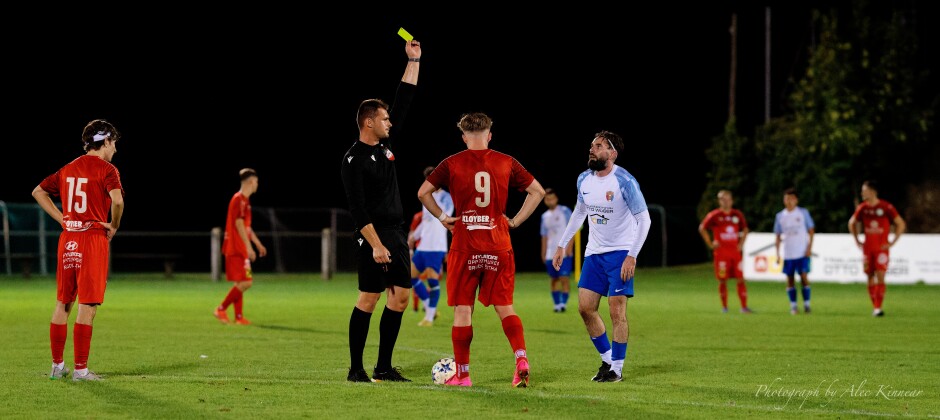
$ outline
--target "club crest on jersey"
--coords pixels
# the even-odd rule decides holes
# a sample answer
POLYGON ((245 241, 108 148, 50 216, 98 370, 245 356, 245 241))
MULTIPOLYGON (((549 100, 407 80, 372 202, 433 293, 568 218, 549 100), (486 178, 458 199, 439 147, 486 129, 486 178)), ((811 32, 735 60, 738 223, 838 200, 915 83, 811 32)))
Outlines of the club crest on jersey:
POLYGON ((607 191, 606 194, 606 200, 609 202, 613 200, 614 196, 614 192, 612 191, 607 191))
POLYGON ((740 223, 739 222, 739 218, 736 216, 732 216, 731 221, 736 224, 740 223))
POLYGON ((385 147, 382 148, 382 149, 386 157, 389 161, 394 161, 395 159, 394 155, 389 148, 385 147))
POLYGON ((875 212, 878 217, 879 215, 879 217, 884 215, 884 213, 883 209, 879 208, 875 210, 875 212))

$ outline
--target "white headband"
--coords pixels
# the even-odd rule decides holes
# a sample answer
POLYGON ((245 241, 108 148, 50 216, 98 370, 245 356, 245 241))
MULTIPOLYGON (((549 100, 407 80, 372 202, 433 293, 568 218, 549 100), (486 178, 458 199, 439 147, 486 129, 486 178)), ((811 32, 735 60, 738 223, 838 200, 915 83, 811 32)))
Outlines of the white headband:
MULTIPOLYGON (((616 148, 611 141, 611 140, 605 137, 604 136, 605 141, 606 139, 607 141, 610 146, 610 148, 616 152, 617 150, 616 148)), ((598 138, 600 137, 597 137, 594 139, 598 138)))
POLYGON ((93 142, 97 142, 105 140, 109 138, 111 134, 112 133, 104 131, 100 131, 94 135, 93 138, 93 142))

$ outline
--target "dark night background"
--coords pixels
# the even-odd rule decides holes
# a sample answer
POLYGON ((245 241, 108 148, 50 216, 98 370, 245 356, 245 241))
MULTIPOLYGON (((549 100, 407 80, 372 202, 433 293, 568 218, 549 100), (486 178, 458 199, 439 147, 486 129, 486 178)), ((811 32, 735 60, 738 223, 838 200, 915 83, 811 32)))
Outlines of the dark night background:
MULTIPOLYGON (((144 10, 102 23, 85 15, 66 24, 20 22, 25 30, 7 38, 4 137, 0 199, 8 203, 32 203, 31 190, 46 176, 82 153, 80 133, 87 120, 105 117, 124 134, 113 162, 121 172, 126 192, 126 212, 121 231, 205 231, 224 224, 227 201, 238 188, 237 170, 247 166, 259 170, 261 188, 250 200, 255 208, 347 208, 339 171, 341 157, 358 135, 354 117, 359 101, 374 96, 390 101, 406 64, 403 40, 395 33, 402 26, 423 43, 417 95, 401 136, 392 139, 406 217, 421 209, 416 197, 423 168, 465 148, 455 124, 462 113, 481 110, 494 118, 492 149, 514 155, 544 186, 558 189, 562 203, 573 207, 576 176, 586 167, 588 147, 595 132, 607 129, 623 135, 628 149, 617 161, 637 178, 647 201, 667 209, 670 265, 708 260, 696 230, 695 208, 704 189, 709 165, 703 153, 728 118, 731 13, 738 12, 737 119, 742 134, 750 135, 764 116, 764 3, 681 6, 671 4, 562 9, 545 6, 510 13, 472 4, 441 5, 441 10, 361 9, 342 14, 271 8, 181 12, 159 20, 144 10)), ((780 115, 788 90, 787 78, 801 76, 812 40, 811 3, 773 3, 771 114, 780 115)), ((519 270, 537 271, 540 208, 513 236, 519 270)), ((937 5, 917 2, 921 56, 938 55, 937 5)), ((524 195, 519 192, 507 211, 514 215, 524 195)), ((322 224, 302 228, 318 231, 322 224)))

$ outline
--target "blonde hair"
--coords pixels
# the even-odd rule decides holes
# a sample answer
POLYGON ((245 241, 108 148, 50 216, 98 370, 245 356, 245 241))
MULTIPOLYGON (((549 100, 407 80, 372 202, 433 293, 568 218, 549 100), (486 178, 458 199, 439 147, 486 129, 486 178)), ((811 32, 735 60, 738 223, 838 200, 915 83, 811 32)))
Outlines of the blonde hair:
POLYGON ((458 122, 457 125, 460 130, 465 133, 470 132, 478 132, 490 130, 493 123, 492 119, 482 112, 476 112, 474 113, 468 113, 463 115, 458 122))

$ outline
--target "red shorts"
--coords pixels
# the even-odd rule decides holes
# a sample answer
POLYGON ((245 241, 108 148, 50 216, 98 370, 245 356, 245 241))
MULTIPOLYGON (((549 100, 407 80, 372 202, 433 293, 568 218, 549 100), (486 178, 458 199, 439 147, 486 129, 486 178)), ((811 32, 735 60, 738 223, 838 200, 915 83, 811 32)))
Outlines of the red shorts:
POLYGON ((250 260, 247 256, 236 254, 229 255, 225 255, 225 265, 226 279, 229 281, 252 281, 252 272, 250 260))
POLYGON ((60 235, 57 250, 58 257, 56 274, 57 284, 57 297, 58 301, 66 304, 74 302, 77 296, 79 304, 99 304, 103 303, 109 268, 108 264, 109 256, 109 243, 105 230, 93 229, 88 231, 78 232, 63 231, 60 235))
POLYGON ((889 260, 889 252, 885 249, 874 249, 876 250, 863 249, 863 265, 865 273, 870 276, 877 271, 887 271, 889 260))
POLYGON ((513 304, 514 280, 515 267, 513 250, 502 252, 467 252, 449 251, 447 258, 447 300, 449 306, 463 305, 472 306, 479 290, 478 299, 485 307, 492 305, 506 306, 513 304))
POLYGON ((730 278, 743 279, 742 260, 741 253, 736 250, 728 250, 716 249, 714 252, 714 266, 716 278, 720 280, 726 280, 730 278))

